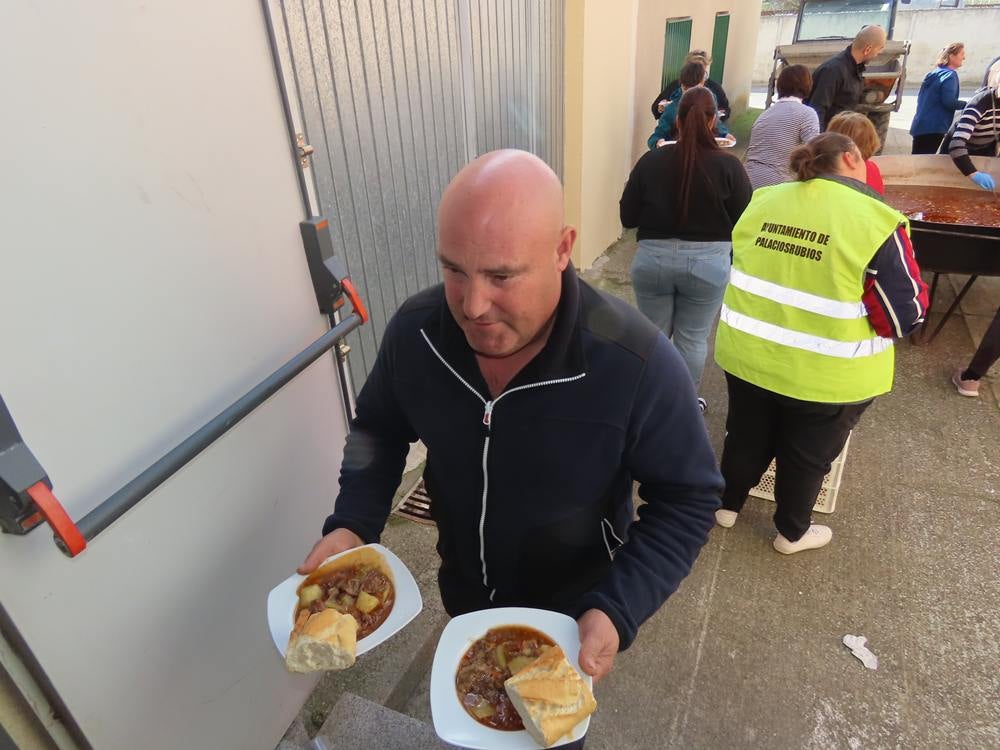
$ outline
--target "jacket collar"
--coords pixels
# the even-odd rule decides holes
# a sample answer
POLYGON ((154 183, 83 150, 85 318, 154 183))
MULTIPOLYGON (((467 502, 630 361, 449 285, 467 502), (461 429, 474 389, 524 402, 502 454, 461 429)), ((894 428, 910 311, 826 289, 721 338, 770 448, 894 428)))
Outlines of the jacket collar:
POLYGON ((866 63, 857 63, 852 54, 852 45, 848 45, 842 53, 841 53, 844 57, 848 66, 856 71, 859 76, 863 73, 866 67, 866 63))
MULTIPOLYGON (((532 359, 511 381, 507 389, 527 384, 575 376, 585 371, 586 363, 583 351, 581 328, 581 301, 580 282, 571 262, 562 274, 560 298, 555 313, 555 320, 549 338, 541 352, 532 359)), ((428 334, 437 340, 442 356, 469 382, 475 385, 482 394, 488 393, 473 352, 466 339, 464 333, 450 312, 442 289, 440 312, 436 322, 437 332, 430 330, 428 334)))
POLYGON ((839 183, 884 203, 885 201, 884 197, 868 185, 853 178, 835 174, 820 175, 817 179, 823 179, 839 183))

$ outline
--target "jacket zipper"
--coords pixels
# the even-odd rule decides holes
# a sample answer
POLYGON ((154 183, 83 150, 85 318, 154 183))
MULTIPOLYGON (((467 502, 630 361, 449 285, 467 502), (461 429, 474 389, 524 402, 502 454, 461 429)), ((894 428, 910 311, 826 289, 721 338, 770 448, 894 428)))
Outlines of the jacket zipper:
POLYGON ((481 501, 481 512, 479 526, 480 555, 483 585, 490 590, 489 598, 492 603, 496 592, 496 588, 490 588, 486 567, 485 556, 485 525, 489 483, 488 478, 488 458, 491 435, 492 414, 496 404, 508 394, 529 389, 577 381, 585 377, 585 373, 565 378, 553 379, 523 385, 505 391, 490 401, 484 397, 454 369, 432 343, 422 328, 420 333, 431 350, 447 369, 472 393, 484 404, 483 424, 486 428, 482 457, 483 491, 481 501))

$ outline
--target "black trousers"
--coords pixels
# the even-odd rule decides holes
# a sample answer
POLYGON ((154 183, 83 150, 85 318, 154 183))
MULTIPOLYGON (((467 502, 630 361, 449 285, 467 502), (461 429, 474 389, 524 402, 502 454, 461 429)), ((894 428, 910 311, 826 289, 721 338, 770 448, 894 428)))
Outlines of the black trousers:
POLYGON ((802 401, 777 394, 726 373, 728 397, 727 433, 720 467, 726 484, 722 499, 723 508, 739 513, 751 489, 758 484, 772 459, 776 460, 775 490, 776 504, 774 523, 779 532, 790 541, 797 541, 808 529, 811 522, 811 512, 832 462, 842 450, 851 431, 872 401, 853 404, 830 404, 802 401))
POLYGON ((935 133, 933 134, 928 134, 912 136, 912 143, 911 154, 936 154, 946 133, 935 133))
POLYGON ((965 372, 970 378, 978 380, 983 378, 992 365, 1000 358, 1000 308, 995 316, 965 372))

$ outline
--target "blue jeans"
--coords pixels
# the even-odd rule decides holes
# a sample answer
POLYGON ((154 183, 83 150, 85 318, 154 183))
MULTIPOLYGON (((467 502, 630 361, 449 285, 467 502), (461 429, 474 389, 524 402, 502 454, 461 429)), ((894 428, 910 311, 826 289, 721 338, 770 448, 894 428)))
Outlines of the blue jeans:
POLYGON ((707 341, 714 319, 720 308, 729 278, 732 246, 730 242, 698 242, 673 239, 660 240, 640 240, 631 268, 631 276, 639 310, 671 339, 684 360, 697 389, 701 378, 708 349, 707 341))

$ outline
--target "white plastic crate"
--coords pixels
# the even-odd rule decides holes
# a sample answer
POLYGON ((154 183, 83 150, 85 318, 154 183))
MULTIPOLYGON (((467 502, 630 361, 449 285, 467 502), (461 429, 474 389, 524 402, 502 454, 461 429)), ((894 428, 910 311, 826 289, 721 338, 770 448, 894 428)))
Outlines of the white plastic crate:
MULTIPOLYGON (((830 471, 825 477, 813 509, 815 511, 829 514, 834 512, 842 475, 850 440, 850 433, 841 453, 832 462, 830 471)), ((758 485, 750 490, 750 495, 756 497, 774 501, 775 473, 775 464, 773 460, 758 485)))

